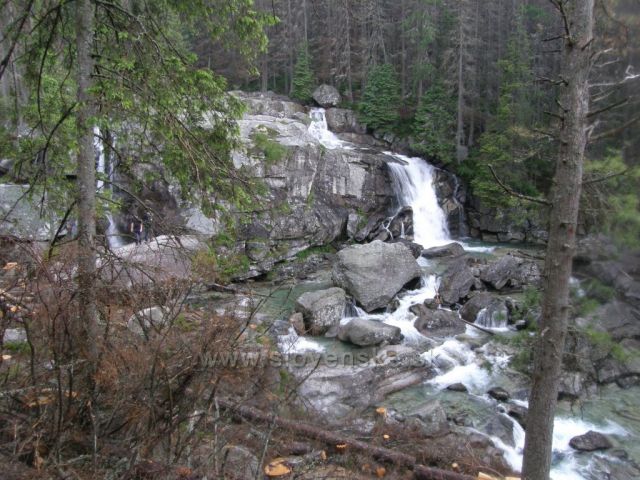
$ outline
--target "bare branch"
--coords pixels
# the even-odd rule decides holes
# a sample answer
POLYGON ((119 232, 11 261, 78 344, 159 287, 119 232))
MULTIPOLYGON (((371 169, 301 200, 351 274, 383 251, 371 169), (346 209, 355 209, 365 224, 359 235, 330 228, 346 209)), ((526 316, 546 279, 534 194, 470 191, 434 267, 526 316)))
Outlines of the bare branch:
POLYGON ((493 169, 492 165, 488 165, 493 177, 500 187, 504 189, 506 193, 517 198, 539 204, 550 206, 552 204, 548 200, 541 198, 528 196, 516 192, 501 181, 493 169))
POLYGON ((619 107, 627 104, 629 100, 630 99, 626 98, 624 99, 607 106, 589 113, 586 118, 590 118, 605 112, 619 107))
POLYGON ((594 136, 589 139, 589 143, 593 143, 597 141, 601 140, 605 138, 617 135, 625 130, 640 120, 640 115, 639 115, 626 122, 618 127, 609 130, 594 136))
POLYGON ((617 172, 615 172, 599 177, 592 179, 587 180, 583 180, 583 186, 598 183, 623 175, 629 171, 629 169, 625 169, 625 170, 617 172))

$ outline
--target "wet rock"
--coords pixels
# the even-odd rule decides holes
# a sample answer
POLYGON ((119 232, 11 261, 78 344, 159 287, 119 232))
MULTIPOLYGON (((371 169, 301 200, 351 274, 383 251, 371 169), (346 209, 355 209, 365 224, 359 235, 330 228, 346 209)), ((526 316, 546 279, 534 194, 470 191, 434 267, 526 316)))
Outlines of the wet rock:
POLYGON ((340 93, 338 91, 335 87, 329 85, 323 84, 316 88, 312 95, 313 99, 322 107, 336 107, 340 103, 341 99, 340 93))
POLYGON ((481 310, 488 309, 493 306, 492 310, 499 308, 500 302, 504 308, 504 302, 495 296, 487 292, 478 292, 473 294, 460 310, 460 314, 463 319, 474 324, 481 310))
POLYGON ((490 418, 490 419, 484 426, 483 431, 489 435, 498 438, 507 445, 511 446, 515 446, 513 427, 513 421, 508 417, 502 414, 497 414, 490 418))
POLYGON ((355 241, 362 242, 371 237, 373 232, 377 232, 378 229, 382 223, 386 218, 383 214, 375 214, 370 216, 365 226, 361 228, 355 236, 355 241))
MULTIPOLYGON (((413 209, 410 207, 405 207, 398 211, 388 223, 387 227, 383 229, 386 233, 390 233, 391 239, 405 238, 412 239, 414 234, 413 225, 413 209)), ((416 256, 419 256, 422 250, 420 247, 420 253, 416 256)))
POLYGON ((337 364, 329 362, 329 357, 317 366, 315 361, 298 368, 291 364, 286 366, 300 384, 298 388, 299 398, 304 399, 304 406, 322 414, 324 419, 331 424, 341 424, 343 418, 348 415, 358 415, 373 406, 378 405, 386 396, 395 392, 423 382, 434 373, 415 350, 401 345, 383 347, 377 352, 373 349, 361 349, 354 352, 353 359, 362 361, 348 361, 347 357, 341 358, 337 364))
POLYGON ((447 434, 450 430, 445 410, 441 405, 439 401, 434 401, 425 404, 413 411, 407 421, 408 428, 413 428, 426 437, 435 437, 447 434))
POLYGON ((571 438, 569 445, 573 448, 580 451, 593 451, 609 449, 613 446, 610 440, 604 434, 593 431, 588 431, 587 433, 582 435, 571 438))
MULTIPOLYGON (((330 108, 326 110, 325 115, 329 129, 336 134, 351 134, 356 136, 356 141, 353 143, 362 143, 357 141, 358 138, 362 138, 373 146, 377 146, 377 143, 373 137, 364 135, 366 132, 366 127, 358 122, 357 114, 352 110, 337 108, 330 108)), ((350 138, 347 138, 347 141, 354 141, 350 138)))
POLYGON ((590 467, 586 473, 587 480, 627 480, 635 478, 640 478, 640 467, 637 463, 630 459, 626 451, 618 449, 608 450, 606 455, 593 455, 591 458, 590 467))
POLYGON ((422 246, 414 242, 404 238, 396 238, 388 243, 399 243, 404 245, 409 248, 413 255, 416 259, 420 257, 420 255, 423 250, 422 246))
POLYGON ((440 297, 445 305, 453 305, 468 295, 473 285, 475 279, 466 258, 461 258, 452 262, 442 276, 439 291, 440 297))
POLYGON ((457 242, 455 242, 442 246, 434 247, 427 249, 423 250, 421 254, 424 257, 429 259, 447 257, 456 257, 461 256, 465 254, 464 248, 457 242))
POLYGON ((521 425, 523 429, 526 429, 526 422, 528 413, 528 409, 522 405, 512 404, 507 405, 507 414, 514 419, 521 425))
POLYGON ((510 398, 510 394, 504 389, 500 387, 495 387, 490 389, 487 393, 489 396, 499 401, 505 402, 509 400, 510 398))
POLYGON ((140 311, 130 317, 127 323, 127 328, 134 333, 147 338, 152 334, 161 332, 168 324, 171 320, 171 312, 167 307, 154 306, 140 311))
POLYGON ((410 311, 419 317, 414 322, 414 327, 421 333, 426 336, 433 336, 444 337, 456 335, 464 332, 466 328, 465 324, 459 320, 457 313, 449 310, 439 309, 434 310, 429 308, 422 304, 418 304, 410 307, 410 311))
POLYGON ((407 283, 421 275, 421 269, 409 249, 400 243, 388 244, 378 241, 367 244, 348 247, 338 252, 336 260, 333 266, 332 276, 335 284, 347 290, 362 306, 368 312, 385 307, 391 300, 407 283))
POLYGON ((333 326, 339 323, 344 314, 346 303, 346 295, 343 289, 334 287, 329 289, 305 293, 298 298, 296 302, 296 309, 303 314, 307 330, 313 335, 322 335, 333 326))
POLYGON ((222 450, 221 468, 224 478, 232 478, 240 480, 253 480, 256 476, 259 468, 258 459, 253 453, 244 447, 235 445, 225 445, 222 450))
POLYGON ((306 328, 304 322, 304 317, 301 312, 297 312, 292 314, 289 319, 289 323, 291 324, 298 335, 304 335, 306 332, 306 328))
POLYGON ((403 337, 399 328, 394 326, 387 325, 381 322, 362 318, 354 318, 347 323, 343 324, 338 327, 338 338, 343 341, 352 343, 361 346, 374 346, 382 343, 397 344, 401 342, 403 337))
POLYGON ((482 269, 480 273, 480 279, 487 284, 498 290, 506 288, 516 289, 526 285, 539 285, 541 281, 541 273, 538 265, 534 262, 525 260, 519 257, 508 254, 496 261, 491 263, 482 269))
POLYGON ((447 390, 459 392, 467 393, 468 389, 464 384, 460 383, 456 383, 446 386, 447 390))
POLYGON ((354 239, 358 231, 358 228, 360 224, 361 218, 357 213, 352 212, 348 215, 347 219, 346 230, 348 238, 354 239))

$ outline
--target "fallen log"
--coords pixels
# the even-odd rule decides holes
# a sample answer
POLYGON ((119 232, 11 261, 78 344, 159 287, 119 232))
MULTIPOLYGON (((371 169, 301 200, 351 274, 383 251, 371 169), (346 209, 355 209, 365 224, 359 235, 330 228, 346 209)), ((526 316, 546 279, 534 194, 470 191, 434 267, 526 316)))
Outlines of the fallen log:
POLYGON ((417 463, 417 459, 413 456, 387 448, 375 446, 339 433, 327 431, 316 426, 298 421, 288 420, 249 406, 239 405, 226 399, 217 399, 218 405, 229 412, 234 416, 250 420, 264 422, 294 432, 307 438, 314 439, 329 445, 345 445, 349 448, 364 452, 379 460, 388 462, 400 467, 405 467, 413 471, 415 480, 475 480, 475 477, 445 470, 425 466, 417 463))

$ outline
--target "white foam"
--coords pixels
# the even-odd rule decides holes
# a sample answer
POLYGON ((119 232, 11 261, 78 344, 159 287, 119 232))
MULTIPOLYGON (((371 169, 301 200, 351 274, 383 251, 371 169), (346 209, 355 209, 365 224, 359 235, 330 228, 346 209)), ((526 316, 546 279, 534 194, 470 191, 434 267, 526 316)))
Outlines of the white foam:
POLYGON ((285 354, 294 354, 306 352, 324 352, 326 348, 318 342, 307 337, 298 335, 292 327, 290 327, 287 335, 278 336, 278 346, 280 351, 285 354))
POLYGON ((390 163, 389 167, 391 172, 394 188, 398 202, 401 207, 411 206, 413 211, 413 220, 414 240, 425 248, 443 245, 451 242, 447 225, 445 213, 439 204, 434 185, 435 169, 423 159, 415 157, 410 157, 390 152, 384 153, 402 161, 399 163, 390 163))
POLYGON ((341 140, 332 132, 328 128, 325 113, 325 109, 321 108, 312 108, 309 113, 311 122, 308 128, 309 134, 320 142, 320 144, 329 149, 336 149, 340 148, 345 149, 353 149, 347 143, 341 140))

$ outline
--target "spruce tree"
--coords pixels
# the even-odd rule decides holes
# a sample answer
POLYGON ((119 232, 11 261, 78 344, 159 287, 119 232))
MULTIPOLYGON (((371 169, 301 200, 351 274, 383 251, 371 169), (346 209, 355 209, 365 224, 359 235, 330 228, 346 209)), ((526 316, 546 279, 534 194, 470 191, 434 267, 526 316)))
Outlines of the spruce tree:
POLYGON ((367 125, 368 128, 374 130, 391 131, 399 119, 398 108, 401 100, 400 89, 400 85, 392 65, 388 64, 384 64, 373 67, 369 73, 367 83, 359 106, 360 118, 361 122, 367 125))
POLYGON ((313 73, 311 67, 311 58, 307 45, 304 45, 298 52, 293 77, 291 93, 291 98, 298 100, 304 103, 309 103, 311 100, 315 82, 313 73))
POLYGON ((455 154, 454 136, 455 126, 455 106, 451 97, 447 92, 442 82, 438 80, 431 86, 423 96, 419 107, 416 113, 413 127, 414 137, 418 142, 412 147, 424 155, 436 158, 445 163, 451 162, 455 154))

